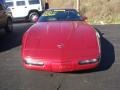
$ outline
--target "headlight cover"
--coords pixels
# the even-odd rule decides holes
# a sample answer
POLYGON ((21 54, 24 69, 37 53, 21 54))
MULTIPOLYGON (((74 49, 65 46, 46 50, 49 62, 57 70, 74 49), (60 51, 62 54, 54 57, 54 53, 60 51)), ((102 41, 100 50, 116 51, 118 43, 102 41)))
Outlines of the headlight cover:
POLYGON ((79 62, 80 65, 87 64, 95 63, 99 61, 98 59, 92 59, 88 60, 83 60, 79 62))
POLYGON ((28 56, 25 60, 25 63, 31 65, 36 65, 43 66, 44 64, 42 61, 33 59, 29 57, 28 56))

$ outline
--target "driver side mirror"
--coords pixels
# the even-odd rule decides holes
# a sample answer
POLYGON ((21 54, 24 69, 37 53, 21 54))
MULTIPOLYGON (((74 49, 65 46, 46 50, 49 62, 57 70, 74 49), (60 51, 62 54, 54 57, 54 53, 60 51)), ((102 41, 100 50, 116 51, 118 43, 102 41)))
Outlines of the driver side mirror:
POLYGON ((33 22, 37 22, 38 20, 38 18, 34 18, 33 21, 33 22))
POLYGON ((38 21, 39 17, 36 15, 31 15, 31 21, 35 23, 36 22, 38 21))

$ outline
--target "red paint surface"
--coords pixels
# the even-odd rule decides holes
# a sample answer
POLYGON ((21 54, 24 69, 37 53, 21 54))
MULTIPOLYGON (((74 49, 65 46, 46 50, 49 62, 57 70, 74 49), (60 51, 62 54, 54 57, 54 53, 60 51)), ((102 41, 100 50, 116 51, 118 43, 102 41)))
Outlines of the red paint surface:
POLYGON ((38 66, 32 65, 32 66, 25 64, 24 65, 26 68, 40 70, 44 70, 58 72, 64 72, 78 70, 82 70, 86 69, 95 68, 98 64, 98 62, 93 64, 83 65, 79 65, 78 62, 82 60, 98 58, 100 55, 99 47, 96 35, 96 32, 93 27, 89 25, 84 22, 80 21, 61 21, 57 22, 39 22, 33 25, 25 34, 23 38, 22 49, 22 56, 24 61, 26 57, 30 57, 34 60, 40 60, 44 62, 46 64, 43 66, 38 66), (62 45, 61 47, 58 45, 62 45))

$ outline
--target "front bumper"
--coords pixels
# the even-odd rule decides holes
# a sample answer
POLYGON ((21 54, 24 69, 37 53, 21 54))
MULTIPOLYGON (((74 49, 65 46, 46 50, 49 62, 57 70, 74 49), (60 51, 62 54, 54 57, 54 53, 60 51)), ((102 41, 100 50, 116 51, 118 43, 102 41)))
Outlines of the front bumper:
POLYGON ((43 66, 36 65, 26 64, 24 61, 23 64, 26 69, 37 70, 42 70, 52 72, 66 72, 77 71, 84 70, 93 69, 97 67, 99 63, 99 61, 95 63, 93 63, 80 65, 78 62, 73 62, 59 63, 49 62, 45 62, 43 66))

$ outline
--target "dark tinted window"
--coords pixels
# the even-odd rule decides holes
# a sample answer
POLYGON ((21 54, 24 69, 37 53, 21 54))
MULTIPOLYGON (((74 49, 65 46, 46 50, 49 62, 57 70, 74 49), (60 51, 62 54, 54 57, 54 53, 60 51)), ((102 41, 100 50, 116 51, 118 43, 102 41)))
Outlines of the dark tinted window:
POLYGON ((39 4, 40 3, 39 0, 29 0, 29 4, 31 5, 32 4, 39 4))
POLYGON ((78 14, 76 10, 72 9, 73 10, 69 9, 71 10, 67 9, 69 10, 48 10, 43 13, 40 18, 39 21, 47 22, 48 21, 77 21, 82 20, 80 15, 78 14))
POLYGON ((25 5, 25 1, 16 1, 16 5, 19 6, 24 6, 25 5))
POLYGON ((6 2, 6 4, 8 7, 12 7, 13 6, 13 2, 6 2))

